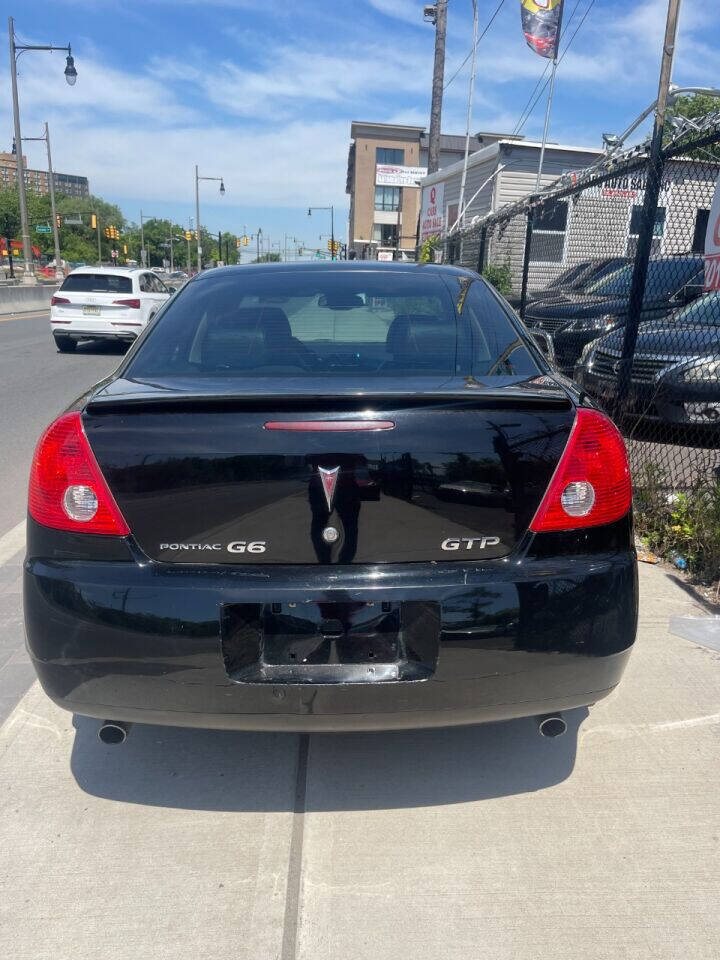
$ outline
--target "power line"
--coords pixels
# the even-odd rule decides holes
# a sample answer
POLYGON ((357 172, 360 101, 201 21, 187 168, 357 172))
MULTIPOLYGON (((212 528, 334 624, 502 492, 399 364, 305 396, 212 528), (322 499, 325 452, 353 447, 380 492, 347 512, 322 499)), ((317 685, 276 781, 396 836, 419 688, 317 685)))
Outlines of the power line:
POLYGON ((504 4, 506 0, 501 0, 479 37, 476 44, 472 48, 450 79, 449 79, 443 88, 444 92, 459 74, 472 55, 474 51, 482 40, 489 30, 504 4))
MULTIPOLYGON (((548 60, 542 73, 524 106, 519 118, 513 130, 513 134, 517 134, 522 128, 537 102, 533 100, 538 89, 545 78, 552 64, 551 60, 548 60), (530 113, 526 116, 527 111, 530 106, 530 113)), ((575 5, 566 24, 566 30, 570 26, 577 12, 581 0, 576 0, 575 5)), ((543 89, 546 89, 547 83, 543 89)))
MULTIPOLYGON (((512 133, 517 135, 522 129, 534 110, 537 104, 543 95, 549 83, 549 77, 545 82, 537 95, 536 94, 551 65, 549 60, 543 72, 535 86, 522 111, 519 119, 512 133)), ((590 0, 589 4, 559 59, 558 64, 561 64, 579 31, 582 27, 596 0, 590 0)), ((567 24, 569 26, 575 16, 581 0, 577 0, 567 24)))

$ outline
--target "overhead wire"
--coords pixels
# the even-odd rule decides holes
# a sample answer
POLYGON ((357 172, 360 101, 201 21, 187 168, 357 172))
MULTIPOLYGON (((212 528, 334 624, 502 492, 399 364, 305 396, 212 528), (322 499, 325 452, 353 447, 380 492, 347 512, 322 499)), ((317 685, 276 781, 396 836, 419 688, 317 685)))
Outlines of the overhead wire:
POLYGON ((445 84, 443 90, 446 91, 452 82, 456 79, 479 45, 480 43, 491 27, 497 16, 504 5, 505 0, 500 0, 497 7, 479 36, 476 43, 472 46, 468 54, 450 78, 445 84))
MULTIPOLYGON (((544 70, 523 109, 519 119, 513 131, 514 135, 519 134, 529 119, 548 86, 550 80, 549 76, 538 93, 537 91, 551 66, 551 61, 548 61, 544 70)), ((562 63, 575 38, 582 27, 596 1, 591 0, 576 28, 567 43, 558 61, 558 66, 562 63)), ((568 27, 575 16, 581 0, 577 1, 568 21, 568 27)))

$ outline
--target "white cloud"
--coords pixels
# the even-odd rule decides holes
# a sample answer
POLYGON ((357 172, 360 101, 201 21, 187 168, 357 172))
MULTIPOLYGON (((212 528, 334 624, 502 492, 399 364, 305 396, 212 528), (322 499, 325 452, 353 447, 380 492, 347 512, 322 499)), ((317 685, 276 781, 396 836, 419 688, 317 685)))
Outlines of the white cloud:
POLYGON ((369 5, 380 12, 390 17, 415 25, 423 25, 422 8, 423 4, 417 0, 369 0, 369 5))

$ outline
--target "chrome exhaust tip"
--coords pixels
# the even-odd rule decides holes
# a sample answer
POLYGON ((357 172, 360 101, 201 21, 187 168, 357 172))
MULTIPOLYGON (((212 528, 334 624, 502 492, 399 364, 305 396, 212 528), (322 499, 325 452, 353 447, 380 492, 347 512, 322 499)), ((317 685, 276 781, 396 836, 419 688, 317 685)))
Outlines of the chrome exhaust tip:
POLYGON ((131 725, 120 721, 104 721, 101 725, 98 731, 98 737, 103 744, 110 745, 121 745, 126 741, 129 731, 131 725))
POLYGON ((561 714, 552 714, 538 718, 538 728, 541 736, 549 738, 555 738, 561 736, 567 732, 567 723, 561 714))

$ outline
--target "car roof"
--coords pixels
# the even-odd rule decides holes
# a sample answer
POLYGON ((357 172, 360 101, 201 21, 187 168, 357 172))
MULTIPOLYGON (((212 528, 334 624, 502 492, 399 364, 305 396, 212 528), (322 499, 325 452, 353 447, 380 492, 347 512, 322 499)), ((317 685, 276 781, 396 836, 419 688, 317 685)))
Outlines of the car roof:
POLYGON ((84 266, 73 269, 69 275, 74 274, 81 274, 85 273, 94 274, 126 274, 128 275, 136 273, 147 272, 146 268, 119 266, 115 267, 103 266, 84 266))

